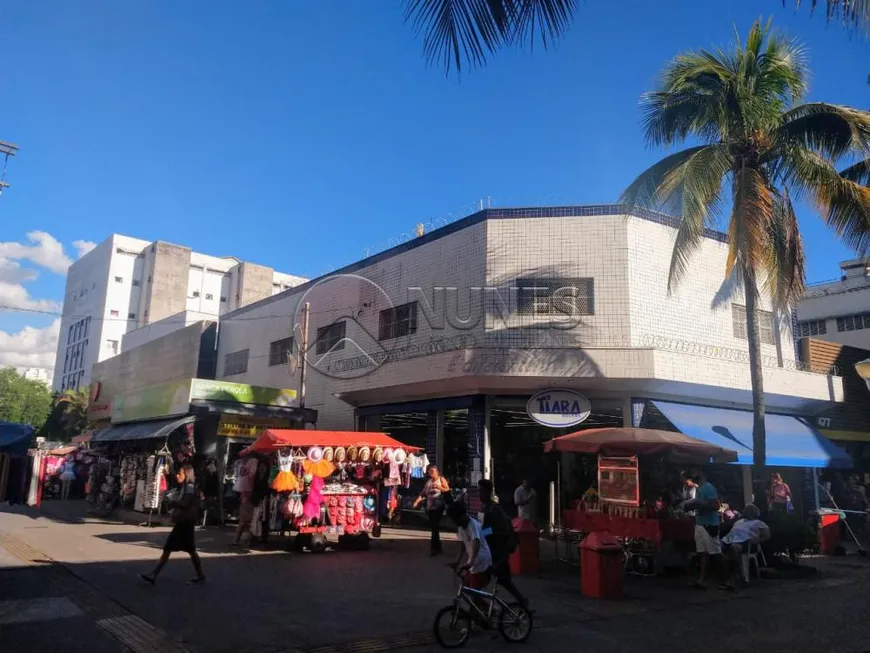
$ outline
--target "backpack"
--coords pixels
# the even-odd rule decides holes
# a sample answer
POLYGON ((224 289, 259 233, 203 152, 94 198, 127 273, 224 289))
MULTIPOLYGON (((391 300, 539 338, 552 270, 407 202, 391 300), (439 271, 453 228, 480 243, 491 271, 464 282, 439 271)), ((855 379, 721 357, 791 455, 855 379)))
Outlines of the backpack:
POLYGON ((493 535, 504 535, 504 546, 505 552, 509 555, 515 552, 518 546, 518 538, 510 520, 502 508, 498 504, 494 503, 489 506, 488 510, 492 511, 495 510, 499 511, 508 531, 503 534, 499 534, 493 533, 490 537, 493 535))

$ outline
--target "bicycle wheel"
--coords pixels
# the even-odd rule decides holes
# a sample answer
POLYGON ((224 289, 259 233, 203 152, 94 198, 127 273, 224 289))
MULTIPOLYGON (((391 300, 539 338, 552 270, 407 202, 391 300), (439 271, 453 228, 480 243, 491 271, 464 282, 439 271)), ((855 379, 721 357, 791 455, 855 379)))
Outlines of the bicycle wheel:
POLYGON ((508 604, 509 610, 503 610, 498 623, 499 632, 505 641, 512 643, 520 643, 526 641, 532 632, 533 626, 533 618, 531 613, 519 603, 515 602, 508 604))
POLYGON ((458 648, 464 646, 471 635, 472 623, 469 615, 457 606, 452 605, 442 608, 436 615, 433 626, 433 633, 438 644, 444 648, 458 648))

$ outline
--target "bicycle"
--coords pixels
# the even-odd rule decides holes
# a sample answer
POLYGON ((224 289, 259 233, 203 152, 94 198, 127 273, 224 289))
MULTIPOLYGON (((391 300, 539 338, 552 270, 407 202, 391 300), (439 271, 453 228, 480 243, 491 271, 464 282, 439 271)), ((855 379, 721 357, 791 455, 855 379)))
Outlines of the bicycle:
POLYGON ((492 593, 466 586, 463 571, 454 569, 454 573, 460 580, 458 590, 452 604, 439 610, 435 617, 433 625, 433 633, 438 644, 444 648, 458 648, 464 646, 470 638, 474 622, 487 630, 495 627, 504 640, 511 643, 520 643, 526 641, 530 635, 533 627, 532 613, 524 606, 516 602, 508 603, 498 596, 499 583, 497 579, 492 593), (457 632, 457 639, 448 641, 442 629, 445 624, 447 632, 457 632), (478 601, 489 602, 485 610, 481 608, 478 601))

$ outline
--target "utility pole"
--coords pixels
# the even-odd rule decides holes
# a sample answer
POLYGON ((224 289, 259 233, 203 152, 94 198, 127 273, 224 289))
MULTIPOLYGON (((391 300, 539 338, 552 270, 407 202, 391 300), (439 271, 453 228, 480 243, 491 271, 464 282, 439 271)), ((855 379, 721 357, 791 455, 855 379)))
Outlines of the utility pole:
POLYGON ((8 142, 0 141, 0 154, 3 158, 2 174, 0 172, 0 194, 10 185, 5 182, 5 176, 8 163, 10 157, 15 155, 18 151, 18 146, 8 142))
POLYGON ((300 355, 299 359, 300 373, 298 396, 299 408, 302 409, 305 405, 305 379, 307 363, 306 359, 308 348, 309 325, 310 309, 310 303, 306 302, 303 307, 302 321, 301 330, 300 355))

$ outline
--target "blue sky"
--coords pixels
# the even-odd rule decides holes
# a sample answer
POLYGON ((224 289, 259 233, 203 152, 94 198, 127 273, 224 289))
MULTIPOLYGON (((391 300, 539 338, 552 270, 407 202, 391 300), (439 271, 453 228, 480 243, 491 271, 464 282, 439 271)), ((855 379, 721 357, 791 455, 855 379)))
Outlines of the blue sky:
MULTIPOLYGON (((774 17, 775 25, 807 43, 814 73, 810 98, 864 107, 870 106, 870 45, 805 10, 783 9, 779 0, 622 2, 617 10, 603 0, 587 0, 573 29, 555 50, 506 53, 458 80, 424 64, 420 44, 403 20, 399 1, 346 2, 118 0, 44 0, 0 5, 0 41, 3 45, 0 111, 0 138, 20 145, 20 154, 11 161, 5 179, 13 185, 0 199, 0 255, 36 229, 52 235, 74 260, 74 241, 100 241, 113 231, 142 238, 172 241, 213 255, 232 255, 303 276, 316 276, 382 248, 420 223, 466 215, 482 197, 499 206, 612 202, 636 174, 663 153, 644 149, 637 102, 669 58, 680 51, 730 42, 735 23, 743 33, 760 13, 774 17)), ((838 261, 851 256, 807 209, 800 214, 809 252, 809 281, 836 278, 838 261)), ((22 282, 32 302, 61 300, 64 276, 23 258, 18 264, 40 275, 22 282)), ((3 312, 0 319, 0 350, 22 344, 9 338, 27 325, 45 330, 53 317, 3 312)))

